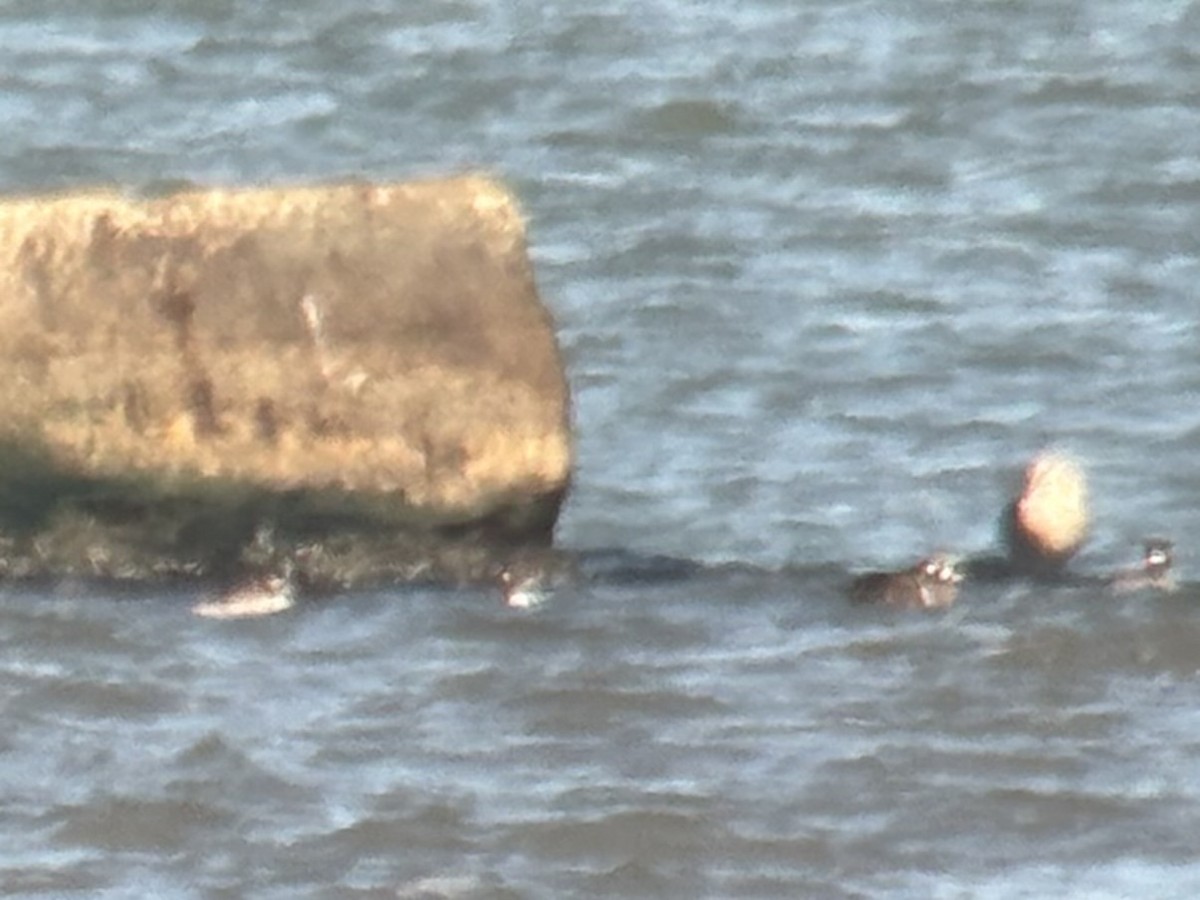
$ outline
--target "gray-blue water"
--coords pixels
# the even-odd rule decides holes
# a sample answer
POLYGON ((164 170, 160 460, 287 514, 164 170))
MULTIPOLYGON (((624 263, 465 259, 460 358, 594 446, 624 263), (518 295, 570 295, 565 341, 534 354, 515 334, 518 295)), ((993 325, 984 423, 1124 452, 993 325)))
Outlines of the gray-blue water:
POLYGON ((841 593, 847 572, 906 561, 932 547, 985 550, 1019 462, 1048 442, 1074 452, 1090 472, 1097 524, 1077 567, 1095 573, 1135 560, 1143 534, 1174 536, 1183 577, 1194 581, 1200 416, 1200 4, 1160 0, 686 2, 333 2, 11 0, 0 4, 0 187, 22 193, 96 184, 261 184, 362 177, 385 180, 482 167, 505 178, 524 202, 541 291, 558 322, 575 399, 579 473, 557 537, 563 548, 695 560, 701 572, 653 583, 603 578, 565 587, 540 611, 515 614, 484 589, 410 589, 348 595, 255 622, 209 622, 188 615, 192 594, 130 600, 78 587, 0 592, 0 893, 60 897, 1184 897, 1200 893, 1200 593, 1111 597, 1094 590, 970 584, 949 614, 902 616, 849 607, 841 593))

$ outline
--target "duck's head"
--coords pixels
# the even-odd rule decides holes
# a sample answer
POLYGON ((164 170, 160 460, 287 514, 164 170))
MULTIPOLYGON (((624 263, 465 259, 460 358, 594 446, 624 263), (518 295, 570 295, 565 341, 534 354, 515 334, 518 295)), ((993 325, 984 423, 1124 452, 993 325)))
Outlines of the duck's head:
POLYGON ((959 567, 959 558, 950 554, 938 553, 923 559, 917 564, 916 572, 921 579, 931 585, 956 585, 962 582, 964 577, 959 567))
POLYGON ((527 609, 538 605, 545 600, 542 571, 515 564, 501 566, 496 577, 502 588, 505 605, 514 608, 527 609))
POLYGON ((1143 566, 1149 573, 1160 574, 1170 569, 1173 561, 1173 545, 1171 541, 1157 538, 1147 540, 1144 544, 1143 566))

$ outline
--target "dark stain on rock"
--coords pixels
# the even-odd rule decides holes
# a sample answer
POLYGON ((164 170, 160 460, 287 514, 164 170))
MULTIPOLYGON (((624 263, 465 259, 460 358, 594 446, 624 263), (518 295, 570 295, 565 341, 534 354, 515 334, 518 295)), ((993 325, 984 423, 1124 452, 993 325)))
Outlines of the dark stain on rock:
POLYGON ((156 299, 155 306, 156 310, 171 326, 175 335, 177 349, 186 353, 190 347, 195 304, 190 294, 176 289, 172 284, 156 299))
POLYGON ((273 401, 265 397, 260 397, 256 404, 254 416, 255 432, 259 440, 270 445, 277 443, 279 431, 279 425, 278 416, 273 401))
POLYGON ((86 250, 88 261, 102 278, 111 278, 114 273, 118 247, 119 232, 108 213, 102 213, 93 218, 86 250))
POLYGON ((428 430, 422 430, 420 437, 420 443, 423 457, 425 479, 430 486, 435 485, 448 475, 461 473, 469 456, 461 443, 452 441, 436 441, 428 430))
POLYGON ((325 438, 330 438, 346 436, 352 433, 349 423, 341 416, 336 413, 327 413, 314 406, 307 415, 306 421, 309 432, 316 437, 325 438))
POLYGON ((216 412, 213 386, 211 380, 205 376, 199 376, 192 379, 188 386, 188 408, 193 420, 197 435, 208 436, 219 434, 222 430, 216 412))
POLYGON ((35 294, 39 324, 48 331, 56 330, 58 325, 57 306, 50 274, 54 255, 55 243, 52 238, 32 234, 23 242, 19 251, 19 258, 23 277, 35 294))
POLYGON ((144 433, 149 417, 149 404, 145 388, 140 382, 133 380, 126 380, 123 385, 122 394, 122 408, 126 425, 133 431, 139 434, 144 433))

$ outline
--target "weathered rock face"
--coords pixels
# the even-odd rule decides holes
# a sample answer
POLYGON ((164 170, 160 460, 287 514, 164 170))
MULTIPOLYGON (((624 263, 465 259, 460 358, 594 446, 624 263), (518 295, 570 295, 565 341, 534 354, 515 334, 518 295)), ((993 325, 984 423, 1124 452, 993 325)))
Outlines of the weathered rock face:
POLYGON ((482 177, 410 183, 187 193, 141 202, 106 193, 0 202, 0 522, 12 558, 34 555, 50 568, 146 565, 210 566, 265 520, 299 538, 352 532, 405 535, 426 547, 431 535, 478 529, 497 540, 548 541, 570 475, 569 396, 551 319, 537 297, 520 216, 507 192, 482 177))
POLYGON ((1038 576, 1050 576, 1060 572, 1081 547, 1086 539, 1090 523, 1087 482, 1082 468, 1071 458, 1054 451, 1044 451, 1035 456, 1026 466, 1021 494, 1009 506, 1002 520, 1003 534, 1012 566, 1020 573, 1038 576))

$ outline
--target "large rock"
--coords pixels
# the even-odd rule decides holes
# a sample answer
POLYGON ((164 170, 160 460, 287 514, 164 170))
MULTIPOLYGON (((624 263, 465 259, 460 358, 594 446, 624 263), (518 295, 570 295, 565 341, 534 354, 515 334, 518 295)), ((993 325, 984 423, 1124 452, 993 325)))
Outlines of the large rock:
POLYGON ((1002 519, 1002 531, 1012 568, 1019 574, 1046 577, 1058 576, 1086 541, 1090 525, 1087 481, 1083 469, 1071 458, 1057 451, 1047 450, 1036 455, 1026 466, 1021 493, 1007 508, 1002 519))
MULTIPOLYGON (((410 541, 405 564, 413 567, 434 538, 469 533, 501 541, 548 541, 572 471, 568 390, 550 316, 537 297, 520 215, 506 190, 482 177, 419 182, 183 193, 139 202, 114 192, 9 200, 0 204, 0 516, 9 568, 113 571, 119 574, 219 566, 264 523, 296 539, 337 540, 346 534, 410 541)), ((395 558, 396 545, 384 542, 378 550, 395 558)))

